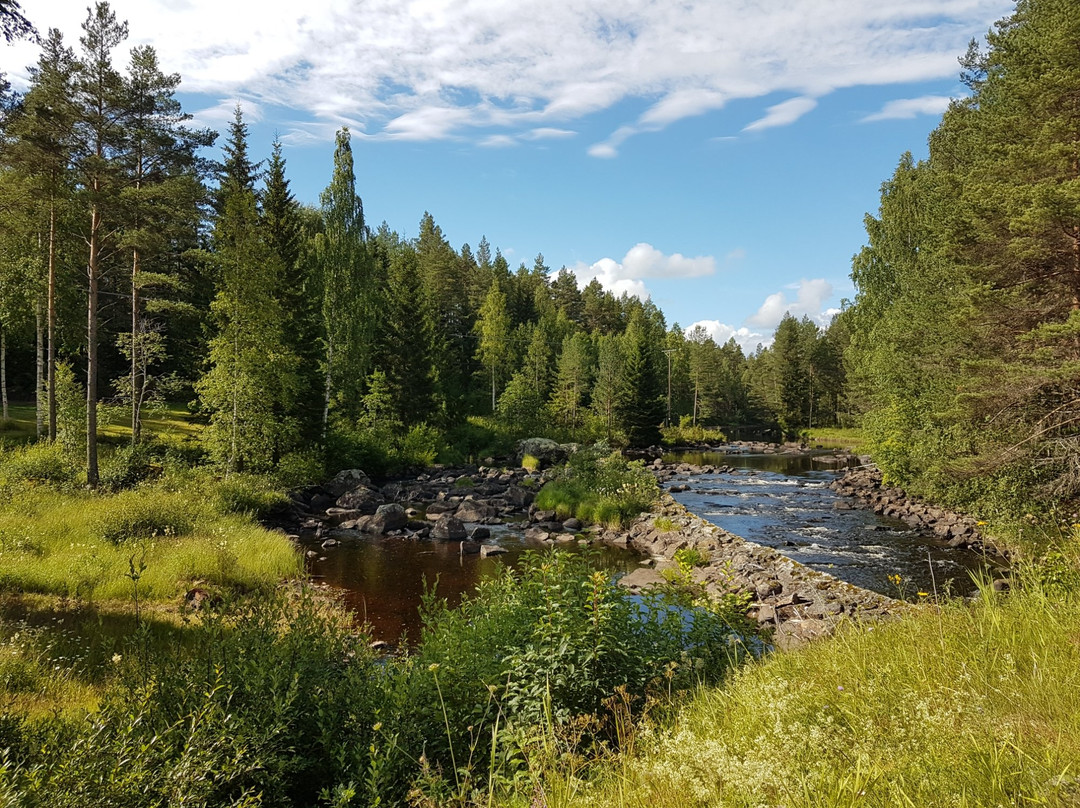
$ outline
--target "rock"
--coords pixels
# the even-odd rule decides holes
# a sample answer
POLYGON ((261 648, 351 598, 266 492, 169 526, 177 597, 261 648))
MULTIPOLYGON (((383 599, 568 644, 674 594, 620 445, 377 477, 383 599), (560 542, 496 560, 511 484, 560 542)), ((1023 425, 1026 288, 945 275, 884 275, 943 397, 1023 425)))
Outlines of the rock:
POLYGON ((646 567, 639 567, 620 578, 618 583, 636 594, 649 587, 659 585, 665 584, 666 580, 661 574, 654 569, 646 567))
POLYGON ((454 516, 447 514, 443 514, 435 523, 431 531, 431 535, 433 539, 445 541, 457 541, 464 540, 467 536, 467 532, 462 522, 454 516))
POLYGON ((336 539, 330 538, 325 540, 321 543, 321 547, 325 549, 336 546, 340 543, 336 539))
POLYGON ((776 619, 776 609, 774 605, 766 603, 764 603, 759 606, 757 616, 757 622, 760 623, 774 622, 776 619))
POLYGON ((570 445, 561 445, 552 440, 545 438, 530 438, 518 442, 516 450, 516 457, 519 463, 523 460, 526 455, 536 458, 540 464, 540 468, 546 468, 563 463, 567 460, 573 449, 570 445))
POLYGON ((370 487, 371 483, 370 478, 361 469, 349 469, 338 472, 330 481, 323 485, 323 489, 332 497, 339 498, 347 492, 359 487, 370 487))
POLYGON ((364 529, 369 532, 379 534, 384 534, 404 528, 408 523, 408 518, 403 507, 396 503, 379 505, 374 515, 368 519, 364 529))
POLYGON ((426 511, 428 518, 429 518, 447 513, 452 513, 457 509, 454 504, 445 502, 434 502, 427 506, 426 511))
POLYGON ((497 545, 481 545, 480 553, 482 557, 496 556, 508 553, 507 549, 497 545))
POLYGON ((583 523, 577 518, 572 517, 562 522, 562 527, 567 531, 576 533, 581 531, 583 527, 583 523))
POLYGON ((530 527, 524 531, 525 539, 531 541, 547 541, 550 535, 548 531, 542 529, 537 527, 530 527))
POLYGON ((555 511, 547 510, 536 510, 531 515, 531 521, 535 523, 553 522, 556 521, 556 515, 555 511))
POLYGON ((331 526, 336 526, 358 518, 365 514, 360 510, 346 508, 332 507, 327 510, 326 514, 325 523, 331 526))
POLYGON ((385 497, 379 492, 373 489, 363 487, 359 487, 341 494, 336 503, 338 507, 351 509, 360 511, 365 514, 373 514, 379 506, 385 503, 385 497))
POLYGON ((460 555, 466 555, 481 554, 482 545, 478 542, 465 540, 460 542, 460 555))
POLYGON ((473 529, 469 535, 470 539, 477 541, 489 538, 491 534, 489 528, 482 526, 478 526, 473 529))
POLYGON ((454 515, 463 522, 471 522, 475 523, 495 515, 494 509, 483 503, 473 500, 467 500, 460 505, 454 515))
POLYGON ((991 584, 992 591, 1000 593, 1008 592, 1011 588, 1011 584, 1009 580, 1004 578, 997 578, 992 581, 991 584))

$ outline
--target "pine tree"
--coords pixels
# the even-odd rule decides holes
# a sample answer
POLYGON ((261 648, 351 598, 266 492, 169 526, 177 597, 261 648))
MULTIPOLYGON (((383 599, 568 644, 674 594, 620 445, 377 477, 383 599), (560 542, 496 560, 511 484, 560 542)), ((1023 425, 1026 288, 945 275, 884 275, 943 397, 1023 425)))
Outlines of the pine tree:
POLYGON ((576 431, 581 425, 581 406, 590 381, 592 366, 588 337, 583 333, 579 332, 564 338, 557 366, 557 378, 552 394, 551 404, 554 411, 566 427, 576 431))
POLYGON ((622 338, 624 360, 623 375, 617 410, 617 417, 630 445, 639 447, 657 444, 661 438, 659 427, 664 418, 665 407, 664 386, 658 358, 660 342, 646 315, 636 309, 622 338))

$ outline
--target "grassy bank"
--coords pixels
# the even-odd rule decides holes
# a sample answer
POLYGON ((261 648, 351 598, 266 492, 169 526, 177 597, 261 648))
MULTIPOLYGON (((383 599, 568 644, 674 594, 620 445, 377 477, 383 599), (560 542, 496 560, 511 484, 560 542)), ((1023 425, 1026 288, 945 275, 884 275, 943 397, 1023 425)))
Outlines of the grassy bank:
POLYGON ((827 448, 845 449, 855 453, 861 453, 866 451, 867 440, 862 430, 853 428, 818 428, 803 431, 800 435, 800 440, 814 447, 819 446, 827 448))
POLYGON ((659 494, 655 477, 638 461, 628 463, 618 452, 608 454, 596 447, 576 452, 565 466, 537 493, 536 504, 539 509, 554 511, 560 519, 576 517, 586 522, 603 524, 616 529, 627 524, 654 504, 659 494))
POLYGON ((550 806, 651 806, 667 808, 698 806, 969 806, 1024 805, 1075 806, 1080 800, 1080 593, 1039 582, 1004 597, 984 591, 974 603, 954 601, 870 629, 854 627, 797 653, 775 654, 744 669, 725 686, 705 690, 682 711, 675 727, 657 735, 633 756, 611 758, 600 776, 587 783, 557 769, 548 772, 544 784, 550 806))

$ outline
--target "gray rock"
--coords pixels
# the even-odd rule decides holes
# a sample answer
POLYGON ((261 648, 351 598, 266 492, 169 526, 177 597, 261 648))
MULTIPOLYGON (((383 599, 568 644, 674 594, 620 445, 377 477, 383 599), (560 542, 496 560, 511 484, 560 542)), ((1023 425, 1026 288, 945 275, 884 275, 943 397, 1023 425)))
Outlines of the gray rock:
POLYGON ((448 514, 443 514, 435 523, 431 531, 431 535, 433 539, 445 541, 457 541, 464 540, 467 536, 467 532, 462 521, 448 514))
POLYGON ((337 501, 337 506, 360 511, 365 514, 373 514, 379 506, 385 503, 385 497, 379 492, 369 488, 359 487, 342 494, 337 501))
POLYGON ((371 533, 384 534, 404 528, 408 522, 408 518, 403 507, 396 503, 379 505, 374 515, 367 522, 364 529, 371 533))
POLYGON ((508 553, 507 549, 497 545, 481 545, 481 556, 483 557, 496 556, 508 553))
POLYGON ((323 485, 323 489, 332 497, 338 498, 347 492, 359 487, 370 487, 371 483, 370 478, 361 469, 349 469, 338 472, 330 481, 323 485))
POLYGON ((460 542, 460 555, 472 555, 481 553, 482 545, 478 542, 465 540, 460 542))
POLYGON ((471 522, 475 523, 495 515, 494 509, 483 503, 473 500, 467 500, 460 505, 454 515, 463 522, 471 522))
POLYGON ((578 532, 583 528, 583 524, 578 518, 571 517, 563 522, 562 525, 565 530, 572 532, 578 532))
POLYGON ((471 539, 477 541, 489 538, 491 534, 489 528, 482 526, 477 526, 471 531, 470 536, 471 539))

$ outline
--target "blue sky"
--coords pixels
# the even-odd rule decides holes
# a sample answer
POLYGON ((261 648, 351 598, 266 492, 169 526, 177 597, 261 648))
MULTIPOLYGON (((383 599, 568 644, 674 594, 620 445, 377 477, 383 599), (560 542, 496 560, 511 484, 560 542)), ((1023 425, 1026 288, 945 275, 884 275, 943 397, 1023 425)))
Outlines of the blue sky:
MULTIPOLYGON (((300 201, 316 203, 330 176, 334 131, 346 124, 352 132, 358 184, 369 221, 413 236, 423 211, 430 211, 454 247, 486 238, 516 266, 542 253, 553 271, 566 265, 584 281, 595 276, 610 289, 651 296, 672 322, 704 324, 720 341, 733 334, 748 349, 768 339, 785 310, 824 321, 850 295, 849 260, 864 242, 863 215, 876 209, 879 188, 906 149, 921 157, 948 98, 961 94, 956 58, 1013 6, 1003 0, 515 0, 312 0, 299 4, 282 0, 115 0, 113 9, 130 24, 130 45, 153 43, 164 68, 184 76, 182 102, 199 123, 223 130, 237 101, 245 108, 255 158, 267 156, 275 133, 283 139, 292 187, 300 201)), ((59 27, 74 47, 87 0, 23 3, 38 28, 59 27)), ((37 52, 21 42, 0 50, 0 66, 18 85, 37 52)))

